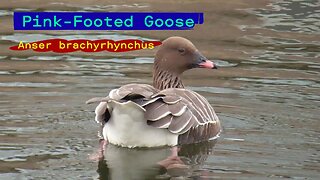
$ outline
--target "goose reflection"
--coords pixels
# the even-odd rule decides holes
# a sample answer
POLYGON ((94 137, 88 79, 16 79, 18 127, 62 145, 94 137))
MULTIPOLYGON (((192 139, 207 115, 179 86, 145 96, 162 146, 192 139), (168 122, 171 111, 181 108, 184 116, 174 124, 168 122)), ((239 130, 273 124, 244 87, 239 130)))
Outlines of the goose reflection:
POLYGON ((152 148, 132 148, 132 149, 120 147, 110 144, 104 145, 101 149, 98 164, 98 168, 97 170, 100 180, 138 180, 161 179, 171 179, 175 177, 190 177, 194 171, 198 170, 205 161, 209 155, 213 154, 213 148, 216 142, 217 141, 210 141, 194 144, 190 144, 174 147, 152 148))

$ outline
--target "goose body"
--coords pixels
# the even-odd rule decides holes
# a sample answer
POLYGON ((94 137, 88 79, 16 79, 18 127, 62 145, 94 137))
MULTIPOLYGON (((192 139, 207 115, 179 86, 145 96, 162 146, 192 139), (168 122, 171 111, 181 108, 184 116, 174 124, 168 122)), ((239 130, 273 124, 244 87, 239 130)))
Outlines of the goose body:
POLYGON ((177 144, 178 135, 171 133, 166 129, 156 128, 148 125, 144 117, 145 110, 135 103, 131 101, 121 103, 114 101, 110 103, 113 109, 111 116, 108 122, 103 128, 103 135, 104 139, 108 139, 110 143, 117 145, 129 147, 144 147, 167 146, 165 145, 172 146, 177 144))
POLYGON ((203 68, 216 68, 214 64, 201 55, 191 42, 181 37, 171 37, 164 41, 156 55, 154 69, 154 81, 153 86, 145 84, 128 84, 116 89, 111 90, 108 96, 103 98, 93 98, 86 103, 100 102, 95 111, 96 115, 95 120, 101 124, 102 134, 102 138, 113 144, 125 147, 146 147, 169 146, 199 142, 217 138, 221 131, 220 121, 211 105, 203 96, 193 91, 184 88, 184 86, 179 76, 185 71, 189 69, 198 67, 203 68))

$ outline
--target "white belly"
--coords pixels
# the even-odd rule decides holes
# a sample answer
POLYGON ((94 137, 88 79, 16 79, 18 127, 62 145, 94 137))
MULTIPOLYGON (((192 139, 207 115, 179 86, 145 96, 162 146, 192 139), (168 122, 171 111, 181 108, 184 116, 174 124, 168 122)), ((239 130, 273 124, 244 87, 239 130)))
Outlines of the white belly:
POLYGON ((112 102, 111 105, 113 109, 109 121, 105 125, 103 129, 103 135, 106 140, 107 138, 109 142, 113 144, 118 145, 125 147, 150 147, 167 146, 165 145, 172 146, 177 145, 178 141, 178 135, 170 133, 167 129, 161 129, 152 127, 148 125, 144 117, 144 111, 133 102, 129 101, 129 102, 122 103, 112 102))

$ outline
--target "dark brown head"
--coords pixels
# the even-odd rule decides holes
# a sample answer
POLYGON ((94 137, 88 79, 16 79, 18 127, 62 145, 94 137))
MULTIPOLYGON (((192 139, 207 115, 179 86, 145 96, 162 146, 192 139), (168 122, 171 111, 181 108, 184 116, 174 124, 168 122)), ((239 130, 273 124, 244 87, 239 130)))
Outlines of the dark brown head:
POLYGON ((155 67, 169 72, 178 75, 189 69, 196 68, 204 68, 217 69, 216 65, 210 61, 198 51, 196 47, 188 40, 184 38, 180 37, 171 37, 165 40, 164 40, 162 44, 156 54, 155 61, 155 67))

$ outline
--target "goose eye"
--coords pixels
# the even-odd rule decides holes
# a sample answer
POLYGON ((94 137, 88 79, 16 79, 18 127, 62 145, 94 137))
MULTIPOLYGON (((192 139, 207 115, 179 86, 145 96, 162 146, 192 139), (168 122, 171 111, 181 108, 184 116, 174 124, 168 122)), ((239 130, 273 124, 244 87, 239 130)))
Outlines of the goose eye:
POLYGON ((185 51, 185 49, 184 48, 180 48, 177 50, 181 53, 184 53, 185 51))

